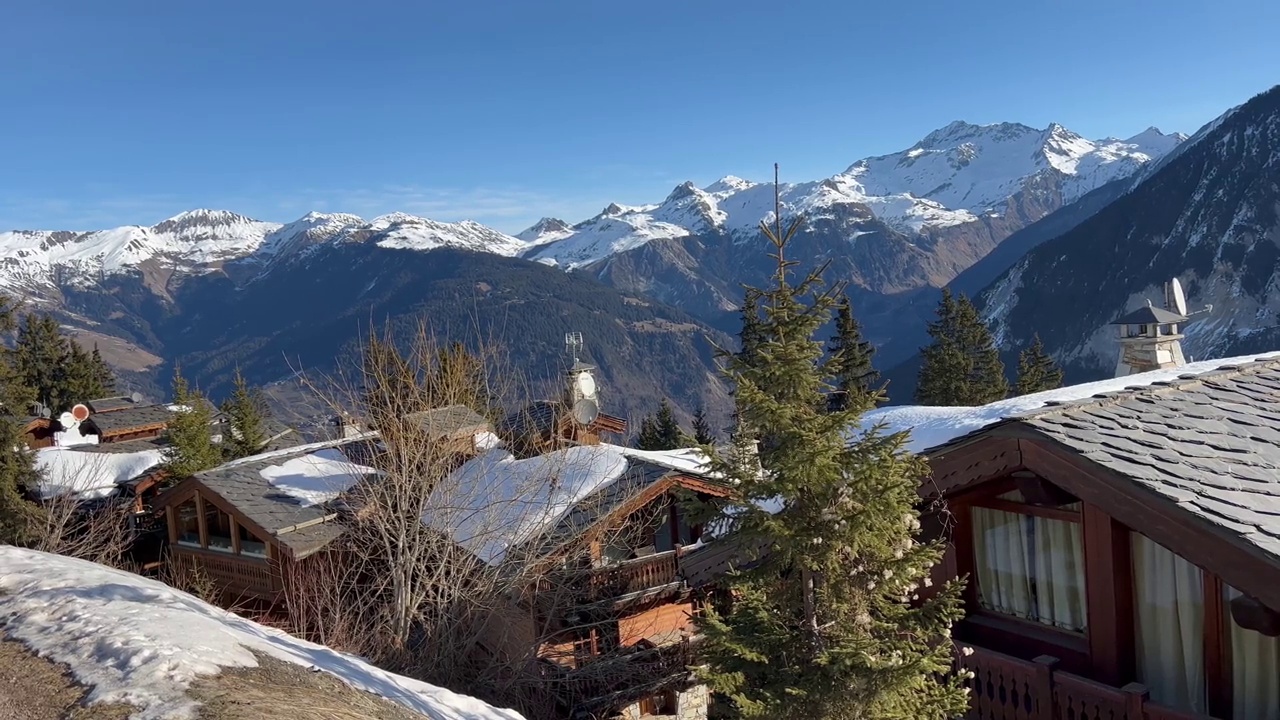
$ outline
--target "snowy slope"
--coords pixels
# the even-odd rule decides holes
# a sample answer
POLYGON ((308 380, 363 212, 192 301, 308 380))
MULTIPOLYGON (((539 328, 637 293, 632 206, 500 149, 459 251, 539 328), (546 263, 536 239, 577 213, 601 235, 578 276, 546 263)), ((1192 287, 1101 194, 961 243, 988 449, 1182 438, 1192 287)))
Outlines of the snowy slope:
POLYGON ((39 291, 63 283, 75 285, 90 284, 103 277, 135 270, 149 261, 161 267, 191 273, 205 272, 231 261, 270 262, 296 256, 324 243, 373 242, 382 247, 427 250, 439 247, 453 247, 512 256, 524 250, 524 242, 471 221, 444 223, 397 212, 366 221, 355 215, 311 213, 289 224, 262 222, 222 210, 197 210, 185 212, 150 227, 132 226, 89 232, 45 231, 16 231, 0 233, 0 287, 39 291))
POLYGON ((331 674, 354 688, 388 699, 435 720, 521 720, 521 715, 422 682, 385 672, 353 656, 289 636, 217 608, 157 581, 76 559, 0 545, 0 621, 7 635, 54 662, 65 663, 78 681, 91 688, 87 702, 127 702, 141 709, 134 717, 143 720, 168 720, 194 717, 196 707, 184 692, 197 677, 217 674, 221 668, 257 667, 252 651, 331 674))
MULTIPOLYGON (((1037 180, 1048 178, 1061 194, 1061 204, 1072 202, 1093 189, 1134 172, 1178 146, 1186 137, 1180 134, 1166 135, 1153 127, 1129 139, 1088 140, 1056 124, 1042 130, 1011 123, 984 126, 956 122, 934 132, 906 151, 860 160, 843 172, 825 180, 784 186, 781 199, 785 210, 820 217, 856 216, 869 212, 875 218, 907 234, 972 222, 982 215, 1003 213, 1006 202, 1037 180)), ((540 239, 539 246, 528 251, 526 257, 569 266, 587 264, 654 240, 715 231, 754 236, 759 222, 773 215, 773 188, 729 176, 704 188, 682 183, 661 203, 631 207, 612 204, 597 216, 572 227, 572 234, 539 232, 537 225, 519 236, 525 240, 540 239)))

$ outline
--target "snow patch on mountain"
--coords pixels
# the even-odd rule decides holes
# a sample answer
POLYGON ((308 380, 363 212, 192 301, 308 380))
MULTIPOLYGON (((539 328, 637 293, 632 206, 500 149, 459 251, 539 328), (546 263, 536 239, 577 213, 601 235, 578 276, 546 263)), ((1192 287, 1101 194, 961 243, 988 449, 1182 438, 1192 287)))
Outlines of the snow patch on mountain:
MULTIPOLYGON (((908 150, 861 160, 827 180, 782 186, 781 199, 785 212, 848 220, 840 224, 857 233, 856 222, 877 220, 909 235, 959 225, 1002 213, 1007 202, 1036 181, 1048 178, 1059 190, 1063 204, 1070 203, 1097 187, 1130 174, 1174 149, 1186 137, 1151 128, 1128 139, 1089 140, 1055 123, 1042 130, 1015 123, 977 125, 957 121, 933 132, 908 150)), ((729 176, 701 189, 688 182, 676 187, 662 203, 640 206, 610 205, 603 213, 553 237, 530 230, 521 239, 543 238, 539 245, 526 251, 526 257, 572 267, 587 264, 657 239, 724 231, 740 239, 754 238, 760 222, 773 217, 774 188, 729 176)))
POLYGON ((526 243, 472 221, 445 223, 396 212, 367 222, 356 215, 311 212, 293 223, 281 224, 255 220, 229 211, 200 209, 184 212, 149 227, 133 226, 86 232, 20 230, 0 233, 0 287, 37 293, 64 284, 85 286, 107 276, 134 271, 148 261, 175 271, 194 274, 212 271, 231 261, 256 262, 268 266, 283 259, 303 255, 319 245, 371 241, 381 247, 427 250, 444 246, 511 256, 523 251, 526 243))

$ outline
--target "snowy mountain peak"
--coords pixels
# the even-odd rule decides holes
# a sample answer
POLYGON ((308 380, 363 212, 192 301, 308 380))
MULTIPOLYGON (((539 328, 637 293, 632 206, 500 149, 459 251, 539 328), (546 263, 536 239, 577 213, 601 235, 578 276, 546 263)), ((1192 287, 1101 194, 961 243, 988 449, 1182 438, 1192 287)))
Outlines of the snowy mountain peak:
POLYGON ((515 237, 528 245, 539 245, 557 240, 572 234, 572 228, 564 221, 557 218, 544 217, 532 226, 516 234, 515 237))
MULTIPOLYGON (((851 226, 867 221, 868 210, 875 219, 907 234, 977 222, 986 217, 999 217, 1009 200, 1030 188, 1042 188, 1045 182, 1055 185, 1064 205, 1093 189, 1121 177, 1129 176, 1144 164, 1174 148, 1180 140, 1175 136, 1144 136, 1135 142, 1091 141, 1055 122, 1040 130, 1020 123, 980 125, 957 120, 932 132, 906 151, 856 161, 844 172, 822 181, 785 186, 782 193, 785 206, 792 211, 804 211, 814 217, 841 218, 851 226)), ((773 210, 773 190, 729 175, 702 189, 684 182, 657 205, 627 207, 613 202, 597 217, 574 226, 571 233, 542 234, 543 242, 527 256, 567 266, 586 264, 657 239, 697 235, 712 231, 755 237, 757 224, 773 210)))
POLYGON ((756 183, 731 175, 727 175, 703 189, 710 194, 722 194, 726 195, 745 190, 755 186, 756 183))

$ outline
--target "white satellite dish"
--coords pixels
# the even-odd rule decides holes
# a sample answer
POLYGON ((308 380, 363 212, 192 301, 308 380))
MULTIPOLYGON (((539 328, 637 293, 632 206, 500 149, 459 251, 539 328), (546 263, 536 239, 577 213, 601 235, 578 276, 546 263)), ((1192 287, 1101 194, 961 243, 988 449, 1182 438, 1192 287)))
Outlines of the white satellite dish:
POLYGON ((572 408, 572 415, 575 421, 581 425, 588 425, 595 421, 599 415, 599 405, 593 400, 584 398, 575 402, 572 408))
POLYGON ((1187 308, 1185 295, 1179 280, 1173 277, 1169 285, 1169 309, 1181 316, 1187 316, 1187 308))
POLYGON ((59 423, 64 430, 69 430, 77 426, 78 422, 75 417, 71 412, 64 412, 59 417, 59 423))
POLYGON ((587 399, 594 398, 597 388, 596 382, 591 374, 587 372, 581 372, 576 375, 575 382, 576 388, 582 397, 587 399))

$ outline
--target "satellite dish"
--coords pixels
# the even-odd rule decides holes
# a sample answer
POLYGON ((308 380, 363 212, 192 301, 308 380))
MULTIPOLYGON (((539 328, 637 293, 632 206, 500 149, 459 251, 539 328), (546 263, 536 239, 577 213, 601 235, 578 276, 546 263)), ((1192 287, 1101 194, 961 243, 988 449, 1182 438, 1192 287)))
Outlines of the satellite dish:
POLYGON ((576 388, 583 398, 594 398, 597 388, 596 382, 591 374, 587 372, 582 372, 577 374, 575 381, 576 388))
POLYGON ((70 411, 77 423, 87 420, 90 414, 89 408, 83 404, 76 404, 70 411))
POLYGON ((136 391, 131 394, 130 400, 135 404, 141 404, 143 400, 141 393, 136 391))
POLYGON ((74 415, 70 412, 64 412, 59 417, 59 423, 64 430, 70 430, 78 425, 74 415))
POLYGON ((599 405, 593 400, 584 398, 575 402, 572 408, 572 415, 575 421, 581 425, 588 425, 594 421, 599 416, 599 405))
POLYGON ((1187 316, 1187 308, 1185 295, 1179 280, 1177 278, 1173 278, 1170 283, 1169 290, 1169 309, 1175 312, 1179 315, 1187 316))

